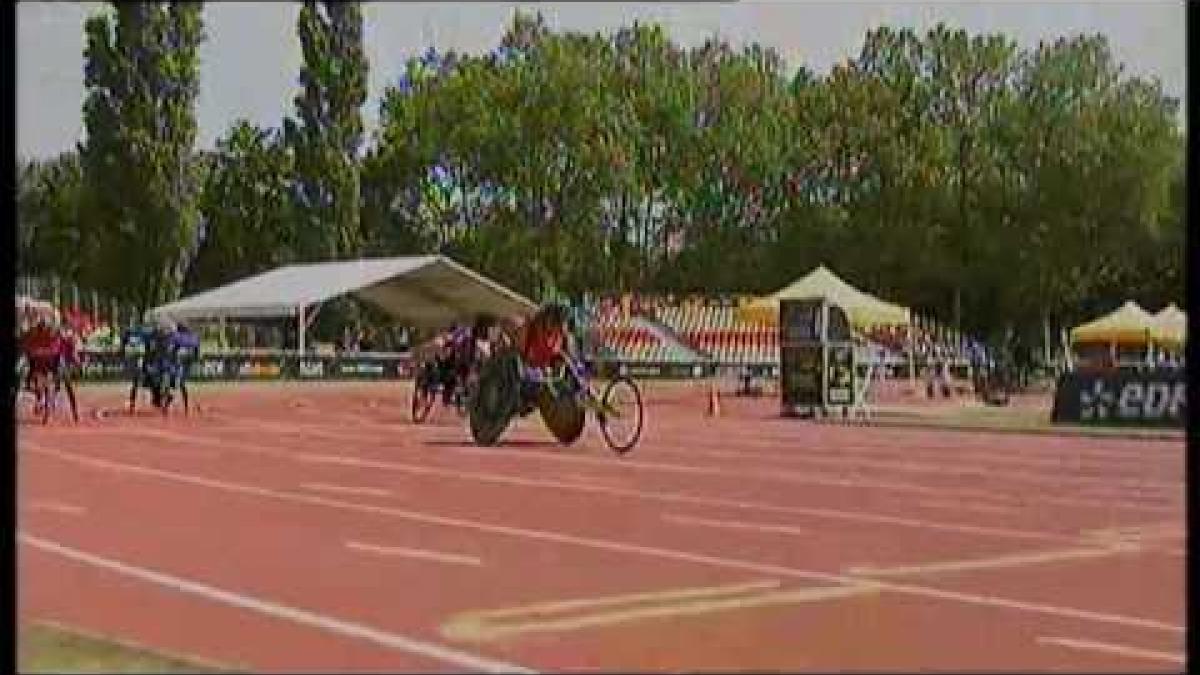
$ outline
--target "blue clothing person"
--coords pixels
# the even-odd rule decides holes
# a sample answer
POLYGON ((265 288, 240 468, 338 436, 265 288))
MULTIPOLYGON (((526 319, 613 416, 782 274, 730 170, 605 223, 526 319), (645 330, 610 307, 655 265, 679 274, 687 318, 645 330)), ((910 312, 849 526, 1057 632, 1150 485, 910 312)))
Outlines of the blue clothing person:
POLYGON ((144 350, 141 366, 134 380, 130 395, 130 410, 135 404, 138 385, 151 390, 154 406, 161 407, 164 403, 160 397, 165 393, 169 398, 171 389, 179 387, 184 396, 185 407, 187 402, 186 381, 187 367, 198 352, 200 337, 183 327, 177 329, 161 326, 157 327, 143 327, 126 331, 122 340, 122 352, 128 344, 140 344, 144 350))

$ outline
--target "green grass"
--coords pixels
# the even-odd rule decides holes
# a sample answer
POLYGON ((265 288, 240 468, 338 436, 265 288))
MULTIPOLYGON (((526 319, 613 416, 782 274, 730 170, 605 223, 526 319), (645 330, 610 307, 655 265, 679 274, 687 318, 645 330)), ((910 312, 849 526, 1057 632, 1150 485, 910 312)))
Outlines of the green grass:
POLYGON ((39 623, 20 627, 18 634, 18 672, 23 673, 230 673, 234 671, 158 654, 142 648, 81 634, 76 631, 53 625, 39 623))

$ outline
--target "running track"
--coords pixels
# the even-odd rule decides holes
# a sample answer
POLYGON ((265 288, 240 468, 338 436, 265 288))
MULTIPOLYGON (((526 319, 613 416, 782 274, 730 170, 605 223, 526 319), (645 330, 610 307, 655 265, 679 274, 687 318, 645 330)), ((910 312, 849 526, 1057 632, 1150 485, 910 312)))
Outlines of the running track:
MULTIPOLYGON (((148 414, 19 427, 19 611, 22 622, 47 621, 246 670, 391 671, 1007 670, 1180 672, 1184 666, 1184 443, 819 425, 775 418, 773 402, 726 401, 722 417, 706 418, 701 400, 665 388, 649 391, 648 427, 640 447, 625 460, 609 454, 594 428, 573 448, 557 446, 534 415, 510 430, 502 447, 477 449, 449 410, 420 428, 407 422, 407 385, 326 384, 202 389, 200 415, 164 419, 148 414)), ((95 387, 81 393, 87 411, 119 407, 122 391, 95 387)))

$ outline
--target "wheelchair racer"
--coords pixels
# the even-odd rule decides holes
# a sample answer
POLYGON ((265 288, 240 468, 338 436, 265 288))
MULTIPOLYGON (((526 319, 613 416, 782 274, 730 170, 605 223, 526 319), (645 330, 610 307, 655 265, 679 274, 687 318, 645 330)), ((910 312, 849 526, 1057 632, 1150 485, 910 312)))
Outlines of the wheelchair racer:
MULTIPOLYGON (((58 329, 48 317, 42 316, 33 327, 21 337, 21 351, 26 363, 25 388, 30 390, 35 377, 44 375, 50 377, 55 387, 61 387, 66 390, 74 419, 78 422, 77 403, 71 375, 72 369, 80 363, 78 346, 71 333, 58 329)), ((49 402, 40 400, 36 403, 38 409, 49 402)))

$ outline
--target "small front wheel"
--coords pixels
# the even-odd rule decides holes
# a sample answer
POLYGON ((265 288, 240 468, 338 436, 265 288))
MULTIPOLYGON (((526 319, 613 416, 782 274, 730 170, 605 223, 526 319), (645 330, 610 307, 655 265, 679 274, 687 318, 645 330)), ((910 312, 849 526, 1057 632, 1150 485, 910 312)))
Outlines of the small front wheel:
POLYGON ((597 414, 599 425, 606 442, 613 451, 619 454, 624 454, 631 450, 639 441, 644 421, 644 411, 640 391, 634 381, 625 376, 619 376, 608 383, 601 397, 601 409, 597 414))

